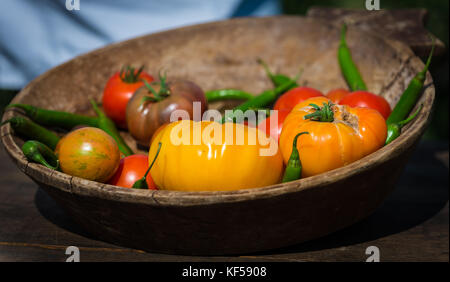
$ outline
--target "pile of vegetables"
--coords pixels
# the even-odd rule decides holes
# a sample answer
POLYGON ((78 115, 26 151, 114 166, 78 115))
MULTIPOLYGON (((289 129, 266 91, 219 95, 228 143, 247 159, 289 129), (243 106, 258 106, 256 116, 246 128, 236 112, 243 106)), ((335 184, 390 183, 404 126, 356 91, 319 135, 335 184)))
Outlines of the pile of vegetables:
POLYGON ((401 128, 421 113, 422 105, 408 117, 420 97, 426 74, 433 54, 434 46, 423 70, 414 77, 393 110, 384 98, 369 91, 352 57, 346 42, 346 26, 343 25, 337 55, 342 74, 350 89, 334 89, 324 95, 321 91, 297 84, 298 75, 295 79, 282 74, 273 74, 265 62, 258 60, 274 87, 256 95, 237 89, 221 89, 204 92, 196 83, 186 80, 169 80, 166 74, 159 74, 157 79, 145 71, 143 66, 138 69, 128 66, 113 74, 105 85, 101 109, 94 100, 90 101, 96 116, 87 116, 59 111, 47 110, 24 104, 12 104, 7 107, 19 109, 27 116, 16 116, 2 123, 11 125, 15 132, 26 139, 22 151, 29 161, 78 177, 127 188, 196 191, 218 191, 255 188, 312 176, 347 165, 373 152, 395 140, 401 133, 401 128), (243 100, 241 104, 226 113, 220 121, 203 121, 201 116, 208 108, 208 103, 226 99, 243 100), (149 147, 149 155, 135 154, 123 139, 118 128, 128 131, 140 146, 149 147), (267 117, 256 124, 248 120, 241 122, 236 119, 236 112, 261 109, 267 117), (191 119, 171 121, 171 114, 176 110, 185 110, 191 119), (67 131, 62 137, 45 127, 56 127, 67 131), (276 150, 270 154, 261 154, 262 150, 270 150, 272 144, 277 144, 276 150), (262 135, 266 137, 267 144, 259 142, 251 143, 262 135), (199 107, 200 117, 194 116, 194 104, 199 107), (227 139, 227 130, 237 133, 227 139), (197 133, 206 138, 195 141, 197 133), (174 135, 178 139, 178 143, 173 142, 174 135), (238 136, 244 136, 240 143, 238 136))

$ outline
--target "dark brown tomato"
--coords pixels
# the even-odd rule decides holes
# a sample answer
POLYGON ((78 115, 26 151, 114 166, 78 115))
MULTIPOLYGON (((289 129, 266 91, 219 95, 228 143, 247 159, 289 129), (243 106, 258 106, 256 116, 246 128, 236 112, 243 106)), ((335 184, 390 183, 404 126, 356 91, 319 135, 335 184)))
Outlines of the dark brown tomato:
MULTIPOLYGON (((144 97, 155 97, 145 86, 138 89, 128 103, 126 111, 126 117, 129 133, 136 139, 138 143, 145 146, 149 146, 151 138, 157 129, 162 125, 170 122, 171 114, 176 110, 182 110, 186 111, 190 119, 201 120, 203 112, 207 110, 207 101, 203 90, 193 82, 185 80, 175 80, 166 84, 169 91, 168 96, 159 101, 144 101, 144 97), (200 102, 200 115, 193 117, 194 102, 200 102)), ((151 84, 156 93, 160 91, 160 84, 151 84)))

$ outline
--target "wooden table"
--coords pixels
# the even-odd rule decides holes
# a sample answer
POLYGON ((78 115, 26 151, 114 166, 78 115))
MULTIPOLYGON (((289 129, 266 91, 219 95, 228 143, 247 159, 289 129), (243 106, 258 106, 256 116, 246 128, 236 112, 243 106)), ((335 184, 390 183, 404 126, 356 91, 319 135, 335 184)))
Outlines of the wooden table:
POLYGON ((367 246, 375 246, 379 248, 381 261, 449 261, 449 216, 448 193, 448 142, 436 142, 426 141, 419 145, 406 168, 395 190, 385 202, 372 216, 353 226, 323 238, 282 249, 230 257, 195 257, 148 253, 138 250, 124 248, 99 241, 87 234, 76 225, 71 220, 54 202, 51 198, 14 166, 2 148, 0 152, 1 160, 0 169, 0 261, 64 261, 69 257, 65 253, 67 246, 78 246, 81 261, 237 261, 241 262, 254 261, 364 261, 369 256, 365 254, 367 246))

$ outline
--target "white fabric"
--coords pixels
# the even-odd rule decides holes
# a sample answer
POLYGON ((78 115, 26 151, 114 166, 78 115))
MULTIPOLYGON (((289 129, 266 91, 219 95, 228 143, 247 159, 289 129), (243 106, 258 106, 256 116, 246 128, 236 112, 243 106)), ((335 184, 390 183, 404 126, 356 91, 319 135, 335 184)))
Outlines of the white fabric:
MULTIPOLYGON (((79 0, 80 9, 70 11, 66 9, 66 0, 0 0, 0 88, 7 89, 19 89, 41 73, 78 55, 103 46, 110 43, 124 40, 137 36, 186 25, 225 19, 235 14, 242 1, 257 2, 250 0, 121 0, 79 0)), ((257 4, 258 7, 245 15, 245 9, 237 14, 241 15, 262 16, 276 14, 280 12, 278 0, 266 0, 257 4)))

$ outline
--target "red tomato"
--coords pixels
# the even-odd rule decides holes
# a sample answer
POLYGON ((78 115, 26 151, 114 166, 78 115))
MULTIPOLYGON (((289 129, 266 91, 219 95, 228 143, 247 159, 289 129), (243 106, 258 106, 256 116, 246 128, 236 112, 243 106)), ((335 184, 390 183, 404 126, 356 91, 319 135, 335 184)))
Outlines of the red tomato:
POLYGON ((271 119, 275 118, 274 117, 273 114, 258 124, 258 128, 263 131, 264 131, 274 138, 274 139, 278 141, 281 133, 283 124, 285 119, 290 112, 286 110, 282 110, 277 112, 278 116, 278 121, 276 126, 271 127, 270 122, 271 124, 271 119))
MULTIPOLYGON (((132 188, 133 184, 144 176, 148 168, 148 156, 146 155, 135 154, 121 159, 118 169, 112 177, 108 182, 109 184, 114 185, 120 186, 126 188, 132 188)), ((149 172, 146 178, 147 185, 150 190, 157 190, 156 186, 152 179, 149 172)))
POLYGON ((346 96, 340 100, 339 104, 343 105, 347 105, 351 107, 358 107, 369 108, 377 110, 386 120, 391 113, 391 109, 389 103, 382 97, 371 93, 366 91, 355 91, 346 96))
POLYGON ((308 87, 297 87, 290 90, 281 96, 276 102, 273 109, 275 110, 282 111, 282 110, 291 111, 298 103, 302 102, 307 99, 314 97, 323 96, 321 92, 315 89, 308 87))
POLYGON ((342 88, 337 88, 339 89, 334 89, 329 91, 326 95, 326 97, 330 99, 333 103, 338 104, 342 98, 350 94, 350 91, 347 90, 342 88))
POLYGON ((120 72, 116 72, 108 81, 105 87, 103 94, 102 105, 105 112, 107 116, 111 118, 119 127, 123 128, 127 128, 126 117, 126 107, 129 100, 137 89, 145 84, 140 80, 144 78, 147 82, 151 82, 155 79, 150 75, 142 71, 136 79, 129 79, 134 82, 127 82, 123 80, 120 76, 120 72))

